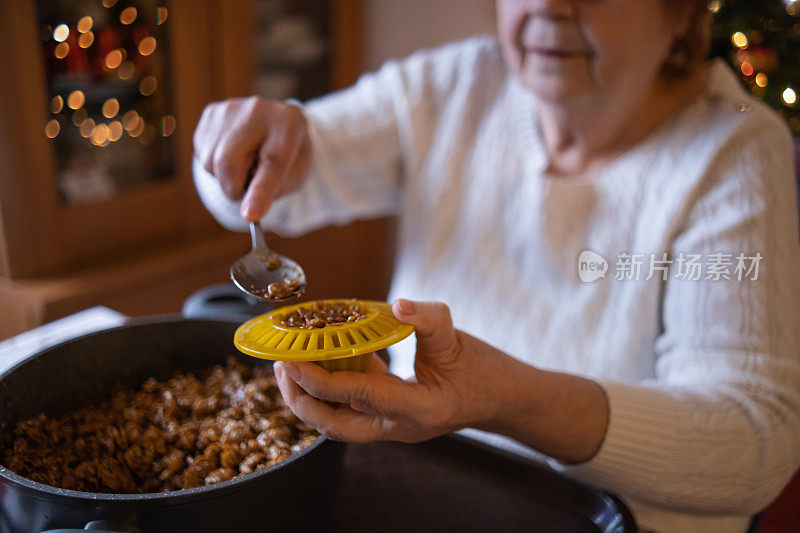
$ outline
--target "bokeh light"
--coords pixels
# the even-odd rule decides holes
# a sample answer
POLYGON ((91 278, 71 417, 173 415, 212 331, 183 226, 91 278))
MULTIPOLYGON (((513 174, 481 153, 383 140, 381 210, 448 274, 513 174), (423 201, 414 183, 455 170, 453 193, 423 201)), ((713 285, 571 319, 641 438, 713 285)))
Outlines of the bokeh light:
POLYGON ((121 23, 125 25, 130 25, 135 21, 137 16, 137 12, 136 8, 131 6, 124 9, 120 14, 119 18, 121 23))
POLYGON ((53 39, 59 42, 64 42, 68 38, 69 34, 69 27, 65 24, 58 24, 53 31, 53 39))
POLYGON ((63 42, 58 44, 55 48, 54 53, 55 57, 59 59, 64 59, 68 55, 69 51, 69 45, 65 42, 63 42))
POLYGON ((92 31, 88 31, 88 32, 81 34, 78 40, 78 45, 82 48, 89 48, 93 44, 94 40, 94 35, 92 31))
POLYGON ((105 124, 99 124, 92 130, 91 140, 93 144, 100 146, 107 144, 109 135, 109 127, 105 124))
POLYGON ((176 120, 174 116, 168 115, 164 115, 161 120, 161 132, 162 136, 167 137, 171 135, 175 131, 176 125, 176 120))
POLYGON ((144 130, 145 126, 145 122, 141 117, 137 116, 135 122, 134 126, 131 128, 125 128, 130 136, 135 138, 142 134, 144 130))
POLYGON ((134 129, 138 122, 139 118, 138 112, 134 110, 130 110, 123 115, 122 120, 122 124, 126 130, 130 131, 130 130, 134 129))
POLYGON ((155 50, 157 45, 156 38, 149 36, 142 39, 139 43, 138 47, 139 53, 143 56, 148 56, 152 54, 155 50))
POLYGON ((84 105, 85 99, 84 93, 80 90, 75 90, 70 93, 67 99, 68 106, 72 109, 75 110, 80 108, 84 105))
POLYGON ((61 128, 59 123, 57 119, 52 119, 47 122, 45 129, 45 133, 48 138, 55 138, 59 133, 61 128))
POLYGON ((93 20, 91 16, 85 16, 79 20, 77 26, 78 32, 85 33, 91 30, 93 25, 93 20))
POLYGON ((64 102, 62 97, 56 94, 51 100, 50 105, 50 109, 53 114, 57 114, 62 111, 64 102))
POLYGON ((142 79, 139 85, 139 90, 142 95, 148 96, 154 93, 157 87, 157 80, 154 75, 149 75, 142 79))
POLYGON ((106 57, 105 62, 106 67, 112 70, 120 66, 123 60, 123 56, 121 50, 115 49, 108 53, 106 57))
POLYGON ((86 138, 91 137, 95 127, 95 123, 93 119, 89 118, 83 121, 79 127, 80 135, 86 138))
POLYGON ((107 118, 112 118, 118 114, 119 110, 119 101, 115 98, 110 98, 103 103, 102 110, 102 114, 107 118))
POLYGON ((110 141, 116 141, 120 139, 123 133, 123 127, 120 121, 116 120, 109 123, 109 132, 108 136, 110 141))

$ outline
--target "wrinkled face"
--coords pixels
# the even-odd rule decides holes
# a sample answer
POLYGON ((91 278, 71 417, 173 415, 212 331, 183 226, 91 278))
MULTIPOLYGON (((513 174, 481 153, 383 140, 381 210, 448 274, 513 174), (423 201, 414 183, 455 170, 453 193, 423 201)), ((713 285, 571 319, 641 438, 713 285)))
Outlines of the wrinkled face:
POLYGON ((670 16, 665 0, 497 0, 496 5, 499 37, 507 65, 523 85, 545 100, 559 102, 577 99, 608 98, 620 99, 654 84, 675 39, 683 29, 678 16, 670 16))

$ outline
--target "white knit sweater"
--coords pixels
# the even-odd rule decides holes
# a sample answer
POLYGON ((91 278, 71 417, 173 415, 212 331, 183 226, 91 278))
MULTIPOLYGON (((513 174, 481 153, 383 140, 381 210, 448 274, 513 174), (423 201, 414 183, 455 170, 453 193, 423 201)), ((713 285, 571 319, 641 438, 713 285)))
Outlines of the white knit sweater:
MULTIPOLYGON (((714 63, 706 92, 628 153, 592 176, 565 179, 546 176, 547 157, 538 128, 536 100, 507 73, 497 44, 490 38, 475 38, 385 65, 378 73, 364 76, 353 88, 307 103, 314 159, 311 178, 303 189, 276 202, 263 224, 288 236, 326 225, 398 212, 402 226, 391 296, 445 301, 451 308, 456 326, 531 364, 594 378, 604 386, 610 401, 610 424, 602 448, 592 460, 577 466, 555 465, 623 496, 642 526, 661 531, 744 531, 751 516, 772 500, 800 464, 800 268, 791 137, 775 113, 749 97, 723 63, 714 63), (606 277, 585 284, 578 279, 578 256, 589 249, 609 261, 606 277), (700 280, 678 279, 679 254, 702 254, 700 280), (616 279, 625 254, 644 254, 640 280, 616 279), (737 280, 736 257, 742 251, 749 258, 760 252, 759 272, 737 280), (665 282, 658 271, 648 281, 650 253, 661 259, 664 252, 675 262, 665 282), (713 263, 729 273, 731 279, 715 279, 713 263)), ((197 185, 204 202, 222 224, 244 231, 237 204, 226 200, 214 180, 198 174, 197 185)), ((403 375, 411 366, 406 358, 394 367, 403 375)))

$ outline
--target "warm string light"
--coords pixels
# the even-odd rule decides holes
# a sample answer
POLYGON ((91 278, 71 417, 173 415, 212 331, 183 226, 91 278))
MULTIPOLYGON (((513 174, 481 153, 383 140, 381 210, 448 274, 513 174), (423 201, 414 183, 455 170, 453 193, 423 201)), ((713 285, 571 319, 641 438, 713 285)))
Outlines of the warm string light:
MULTIPOLYGON (((122 124, 118 119, 107 124, 103 123, 96 123, 93 119, 85 117, 85 112, 82 108, 73 118, 73 121, 78 128, 81 136, 89 140, 93 145, 102 147, 106 146, 111 142, 119 141, 124 131, 122 124), (80 111, 84 111, 83 116, 79 121, 74 119, 80 117, 80 111)), ((53 139, 60 133, 61 125, 57 119, 52 119, 45 125, 45 135, 49 138, 53 139)), ((146 128, 142 120, 141 125, 137 122, 142 119, 136 115, 136 123, 132 129, 133 133, 131 135, 135 137, 140 135, 146 128)))
POLYGON ((123 133, 123 127, 120 121, 112 121, 109 125, 109 140, 114 142, 120 139, 123 133))
POLYGON ((112 118, 118 114, 119 108, 119 104, 118 100, 114 98, 110 98, 103 104, 102 109, 102 114, 107 118, 112 118))
POLYGON ((92 31, 88 31, 88 32, 81 34, 78 39, 78 44, 80 47, 85 49, 90 47, 94 41, 94 35, 92 31))
POLYGON ((49 138, 55 138, 59 133, 61 128, 59 123, 57 119, 52 119, 47 122, 45 129, 45 135, 49 138))
POLYGON ((157 45, 156 38, 149 36, 144 38, 139 42, 138 49, 139 53, 143 56, 148 56, 152 54, 155 50, 157 45))
POLYGON ((95 127, 95 123, 93 119, 87 118, 80 124, 79 129, 80 135, 85 138, 89 138, 91 137, 95 127))
POLYGON ((98 124, 92 131, 91 138, 91 142, 97 146, 101 146, 107 144, 109 135, 109 127, 105 124, 98 124))
POLYGON ((62 97, 56 94, 51 100, 50 105, 50 109, 52 114, 57 114, 61 112, 63 108, 64 102, 62 97))
MULTIPOLYGON (((50 102, 50 111, 58 117, 49 120, 45 126, 45 135, 52 140, 61 132, 61 112, 67 108, 72 109, 72 122, 78 129, 80 135, 96 146, 103 147, 122 138, 124 133, 144 144, 150 143, 156 135, 170 137, 176 129, 176 118, 171 115, 163 115, 155 126, 146 122, 136 110, 129 110, 119 117, 120 105, 116 98, 108 98, 101 107, 102 115, 108 119, 118 118, 108 123, 99 123, 89 117, 85 108, 86 98, 82 90, 74 90, 65 98, 59 95, 54 96, 50 102)), ((104 59, 104 66, 109 70, 115 71, 119 78, 125 80, 132 78, 136 70, 135 63, 126 59, 127 54, 124 48, 116 48, 108 53, 104 59)), ((85 49, 91 47, 95 40, 94 27, 94 19, 88 15, 79 19, 76 25, 77 45, 85 49)), ((58 43, 54 49, 54 54, 59 60, 69 55, 70 47, 66 42, 70 35, 70 27, 66 24, 59 24, 53 30, 52 37, 58 43)), ((141 78, 138 85, 139 93, 146 97, 154 94, 158 86, 158 80, 154 75, 150 74, 141 78)), ((152 36, 147 36, 138 41, 137 50, 143 58, 151 55, 157 50, 157 39, 152 36)), ((137 20, 138 12, 135 7, 131 6, 122 10, 119 15, 119 22, 124 25, 131 25, 137 20)), ((156 25, 162 25, 168 18, 168 9, 163 6, 156 9, 156 25)), ((102 0, 102 5, 107 8, 117 5, 117 0, 102 0)))
POLYGON ((71 109, 76 110, 80 108, 84 105, 85 99, 83 92, 79 90, 75 90, 70 93, 67 100, 68 105, 71 109))
POLYGON ((58 42, 64 42, 68 38, 69 34, 69 29, 67 25, 62 23, 56 26, 53 31, 53 39, 58 42))
POLYGON ((54 50, 54 54, 57 59, 64 59, 68 54, 70 49, 68 43, 62 42, 56 46, 54 50))
POLYGON ((123 115, 121 123, 123 127, 126 131, 130 132, 134 130, 138 127, 140 121, 142 121, 138 114, 135 110, 130 110, 123 115))
POLYGON ((714 16, 712 46, 713 51, 730 64, 752 97, 759 99, 776 110, 788 123, 795 136, 800 135, 800 83, 796 72, 800 69, 796 47, 792 48, 793 42, 800 38, 800 0, 755 1, 751 0, 704 0, 705 5, 714 16))
POLYGON ((119 21, 124 25, 129 25, 133 23, 136 19, 138 13, 136 8, 131 6, 124 9, 120 14, 119 21))
POLYGON ((145 128, 145 122, 141 117, 137 117, 135 124, 131 129, 127 129, 128 135, 135 138, 141 135, 145 128))
POLYGON ((741 31, 737 31, 732 35, 731 39, 734 45, 739 48, 743 49, 747 48, 748 44, 748 40, 745 34, 741 31))
POLYGON ((173 116, 169 115, 164 115, 161 120, 161 132, 162 136, 167 137, 171 135, 175 131, 176 125, 176 120, 173 116))
MULTIPOLYGON (((167 138, 174 133, 176 126, 176 119, 171 115, 165 115, 160 118, 158 131, 153 125, 146 123, 140 114, 135 110, 129 110, 118 120, 114 120, 108 123, 97 122, 87 115, 86 109, 82 107, 74 111, 72 121, 78 129, 80 135, 88 140, 95 146, 104 147, 113 142, 119 141, 127 130, 128 135, 143 144, 149 144, 157 134, 167 138)), ((61 126, 58 119, 54 118, 47 122, 44 130, 47 137, 53 139, 61 132, 61 126)), ((119 107, 118 101, 112 98, 107 100, 103 106, 103 114, 108 118, 112 118, 117 115, 119 107)), ((61 110, 57 102, 64 102, 59 95, 51 99, 51 109, 61 110)))
POLYGON ((123 55, 123 51, 120 49, 115 49, 110 51, 107 55, 105 59, 105 66, 111 70, 115 69, 120 66, 124 58, 123 55))
POLYGON ((78 32, 84 34, 91 30, 93 26, 93 20, 91 16, 84 16, 78 21, 77 28, 78 32))

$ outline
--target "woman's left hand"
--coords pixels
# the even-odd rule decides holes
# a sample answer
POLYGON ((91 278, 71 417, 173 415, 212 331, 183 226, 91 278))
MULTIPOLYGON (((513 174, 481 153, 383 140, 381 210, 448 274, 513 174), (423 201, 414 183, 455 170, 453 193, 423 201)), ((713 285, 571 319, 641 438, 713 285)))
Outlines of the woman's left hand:
POLYGON ((604 437, 608 420, 607 401, 602 387, 595 382, 581 377, 538 369, 519 361, 499 350, 453 327, 449 309, 443 303, 396 300, 392 310, 398 319, 415 327, 417 342, 414 377, 405 381, 388 373, 385 365, 374 355, 367 373, 339 371, 331 373, 312 363, 275 362, 274 369, 284 400, 298 417, 330 439, 356 443, 384 440, 415 442, 426 440, 463 427, 473 427, 510 436, 544 453, 566 461, 584 461, 596 453, 604 437), (321 400, 339 403, 335 407, 321 400))
POLYGON ((360 443, 378 440, 421 441, 467 426, 475 426, 494 417, 492 377, 506 374, 505 368, 514 363, 520 364, 502 352, 460 331, 454 330, 448 308, 442 303, 397 300, 392 308, 398 319, 416 327, 417 349, 415 363, 416 377, 405 381, 388 373, 386 365, 375 355, 366 374, 341 371, 331 373, 312 363, 274 363, 275 373, 285 401, 297 416, 326 436, 335 440, 360 443), (342 405, 333 406, 319 400, 337 402, 342 405))

